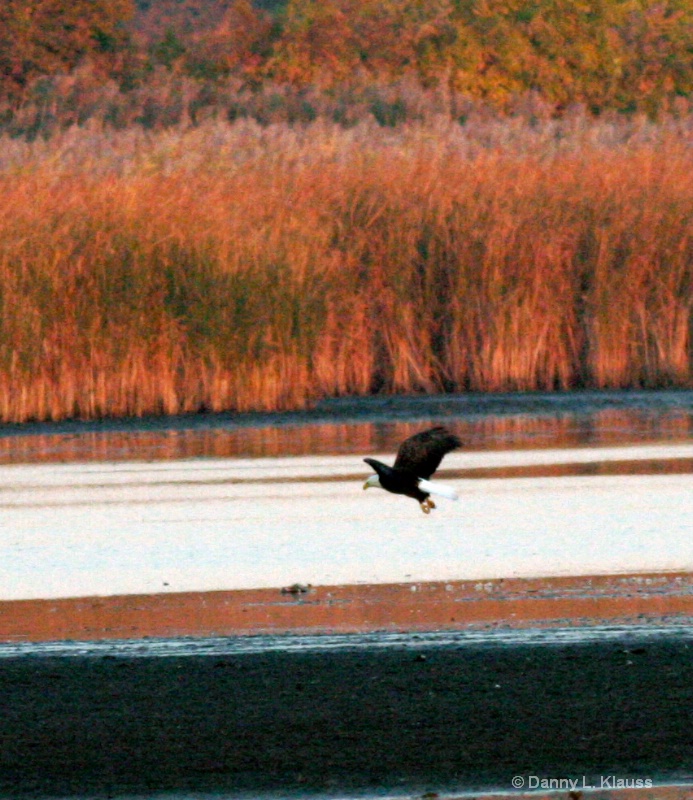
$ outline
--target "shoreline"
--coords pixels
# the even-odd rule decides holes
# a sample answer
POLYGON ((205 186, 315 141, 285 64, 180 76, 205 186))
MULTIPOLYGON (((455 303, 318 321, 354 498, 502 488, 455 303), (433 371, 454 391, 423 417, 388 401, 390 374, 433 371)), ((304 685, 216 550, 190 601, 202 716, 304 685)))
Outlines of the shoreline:
POLYGON ((193 412, 180 414, 146 414, 139 416, 107 416, 96 419, 71 418, 53 421, 14 423, 0 422, 0 438, 19 435, 170 430, 178 431, 223 428, 258 428, 312 424, 413 421, 423 419, 459 416, 463 418, 521 414, 535 415, 574 414, 588 414, 610 410, 693 413, 693 390, 684 388, 665 389, 583 389, 544 391, 427 393, 423 394, 380 394, 323 398, 309 408, 274 412, 252 411, 193 412))
POLYGON ((603 624, 679 624, 693 621, 693 572, 637 574, 347 585, 337 586, 290 586, 265 589, 121 595, 50 599, 0 601, 0 642, 13 643, 70 640, 84 641, 175 637, 246 636, 262 634, 304 634, 493 629, 498 628, 586 627, 603 624))
POLYGON ((693 770, 689 742, 693 679, 690 649, 693 632, 693 572, 625 575, 321 587, 0 602, 0 685, 5 711, 0 727, 0 795, 25 800, 120 798, 124 800, 256 799, 455 800, 692 800, 693 770))
POLYGON ((690 441, 693 430, 693 390, 580 390, 565 392, 476 393, 428 395, 381 395, 324 399, 305 411, 233 413, 229 412, 56 421, 0 425, 0 464, 156 461, 197 458, 266 458, 329 455, 353 455, 371 450, 394 450, 399 442, 422 425, 443 424, 453 427, 469 451, 595 446, 690 441))

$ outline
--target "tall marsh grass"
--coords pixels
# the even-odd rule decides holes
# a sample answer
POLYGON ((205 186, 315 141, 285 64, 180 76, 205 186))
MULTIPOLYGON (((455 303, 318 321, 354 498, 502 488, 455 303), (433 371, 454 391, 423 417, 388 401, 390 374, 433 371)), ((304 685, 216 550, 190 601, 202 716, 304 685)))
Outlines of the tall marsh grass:
POLYGON ((297 409, 325 395, 466 390, 514 390, 693 385, 691 338, 693 293, 693 119, 592 122, 568 115, 563 121, 471 120, 464 126, 441 119, 387 130, 366 122, 347 130, 324 122, 303 126, 212 123, 157 133, 73 129, 46 142, 3 139, 0 148, 0 420, 11 421, 222 410, 297 409))

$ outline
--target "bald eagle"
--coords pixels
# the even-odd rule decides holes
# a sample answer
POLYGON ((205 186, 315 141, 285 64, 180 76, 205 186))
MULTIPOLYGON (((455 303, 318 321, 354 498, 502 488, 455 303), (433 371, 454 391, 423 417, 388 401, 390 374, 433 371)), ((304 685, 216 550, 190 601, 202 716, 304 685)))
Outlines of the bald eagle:
POLYGON ((363 488, 380 487, 392 493, 405 495, 417 499, 424 513, 428 515, 435 504, 430 498, 430 494, 438 494, 453 500, 457 498, 456 492, 450 487, 429 481, 429 479, 439 466, 445 454, 461 446, 461 440, 441 426, 415 434, 401 443, 393 467, 372 458, 363 459, 377 472, 367 479, 363 488))

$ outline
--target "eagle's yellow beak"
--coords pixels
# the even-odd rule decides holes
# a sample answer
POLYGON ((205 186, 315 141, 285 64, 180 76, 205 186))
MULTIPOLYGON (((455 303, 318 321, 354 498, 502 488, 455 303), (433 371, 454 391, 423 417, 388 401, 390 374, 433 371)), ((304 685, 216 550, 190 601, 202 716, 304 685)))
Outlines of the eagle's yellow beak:
POLYGON ((370 485, 368 481, 366 481, 363 486, 363 490, 369 489, 370 485))

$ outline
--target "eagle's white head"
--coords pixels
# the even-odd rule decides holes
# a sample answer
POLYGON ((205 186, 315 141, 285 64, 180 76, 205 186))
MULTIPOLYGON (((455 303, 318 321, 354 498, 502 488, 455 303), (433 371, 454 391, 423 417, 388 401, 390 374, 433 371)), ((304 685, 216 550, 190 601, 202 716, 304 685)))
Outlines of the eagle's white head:
POLYGON ((367 479, 363 486, 364 491, 369 488, 374 487, 382 488, 379 477, 376 473, 367 479))

